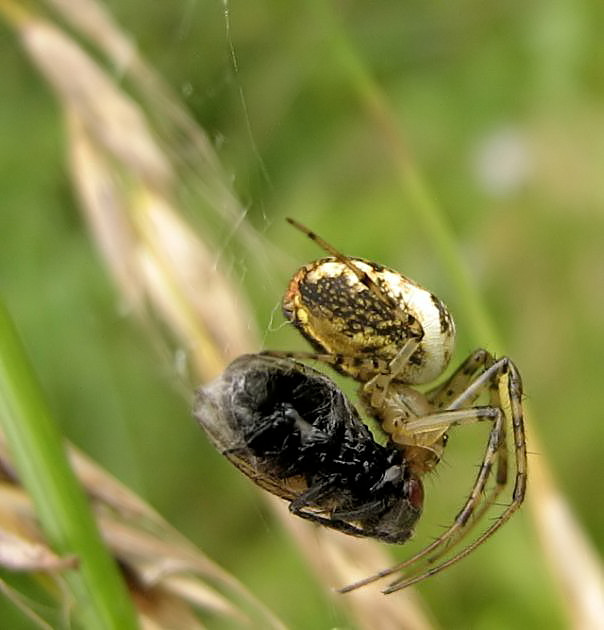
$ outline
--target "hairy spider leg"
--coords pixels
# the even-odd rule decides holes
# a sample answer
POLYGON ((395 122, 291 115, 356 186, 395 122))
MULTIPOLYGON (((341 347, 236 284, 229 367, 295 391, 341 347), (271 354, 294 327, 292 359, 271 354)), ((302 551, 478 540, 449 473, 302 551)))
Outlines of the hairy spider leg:
POLYGON ((351 262, 350 258, 338 250, 310 229, 290 217, 286 217, 286 221, 304 234, 313 241, 321 248, 347 267, 350 271, 356 275, 360 282, 364 284, 380 300, 388 304, 388 306, 400 312, 400 308, 394 299, 389 295, 383 292, 375 283, 366 272, 360 269, 351 262))
MULTIPOLYGON (((494 486, 483 500, 481 505, 474 513, 471 520, 447 546, 451 547, 458 544, 461 540, 467 536, 487 511, 495 502, 498 496, 505 488, 507 484, 508 466, 508 455, 507 440, 504 436, 497 460, 497 468, 494 486)), ((509 377, 503 371, 500 378, 494 378, 491 382, 491 402, 500 408, 504 409, 508 417, 512 417, 510 402, 511 398, 506 389, 509 377)), ((480 354, 485 364, 485 369, 495 363, 493 356, 485 350, 479 349, 469 358, 477 358, 480 354)), ((430 564, 446 553, 446 548, 429 558, 430 564)))
POLYGON ((440 384, 426 392, 425 396, 434 408, 439 409, 443 409, 447 408, 451 402, 466 390, 471 383, 476 378, 476 374, 480 369, 484 370, 494 363, 494 360, 489 352, 484 349, 480 348, 472 352, 460 365, 453 373, 450 377, 440 384))
POLYGON ((384 403, 389 385, 403 369, 418 346, 418 339, 409 339, 403 345, 394 358, 389 362, 373 356, 354 356, 339 354, 320 353, 300 351, 277 351, 269 350, 261 351, 261 355, 279 358, 319 361, 332 366, 351 365, 358 368, 371 368, 379 373, 362 385, 362 392, 370 394, 371 407, 380 408, 384 403))
MULTIPOLYGON (((487 482, 491 474, 493 464, 497 462, 496 484, 503 487, 507 481, 507 451, 505 437, 505 410, 509 415, 513 431, 516 470, 515 483, 510 504, 481 535, 446 561, 421 573, 396 580, 383 593, 390 593, 404 588, 432 576, 464 558, 486 540, 516 512, 524 500, 526 485, 527 459, 525 433, 522 409, 522 385, 518 370, 511 360, 504 358, 495 362, 477 377, 449 406, 446 411, 413 421, 416 429, 429 431, 442 426, 449 412, 457 412, 448 417, 453 421, 448 426, 465 424, 490 418, 493 423, 481 465, 469 497, 457 514, 452 525, 435 540, 413 556, 404 561, 364 579, 342 588, 340 592, 348 592, 398 572, 407 567, 415 564, 433 552, 438 551, 436 558, 451 548, 448 544, 458 542, 463 535, 472 515, 476 514, 487 482), (458 409, 469 404, 487 387, 491 393, 491 406, 465 409, 458 409), (468 416, 458 415, 459 411, 468 411, 468 416), (502 408, 500 399, 503 392, 505 399, 502 408), (489 412, 482 412, 478 410, 492 410, 489 412)), ((460 376, 458 370, 451 379, 460 376)), ((487 363, 491 359, 487 352, 487 363)))
POLYGON ((387 365, 386 370, 382 370, 362 386, 363 393, 370 394, 370 405, 374 408, 379 409, 383 406, 387 396, 389 387, 391 383, 404 369, 413 354, 418 348, 420 339, 411 338, 405 342, 392 360, 387 365))
MULTIPOLYGON (((503 359, 483 374, 485 379, 491 373, 492 379, 491 395, 495 404, 500 391, 507 399, 504 405, 510 417, 514 431, 516 462, 516 480, 511 503, 486 531, 468 546, 442 564, 429 570, 422 574, 398 580, 383 592, 393 592, 429 577, 453 564, 470 553, 505 523, 519 507, 523 500, 526 486, 526 449, 521 405, 522 391, 519 376, 515 367, 509 360, 503 359)), ((498 469, 496 475, 496 486, 491 496, 486 499, 480 509, 476 510, 476 506, 480 504, 481 493, 476 483, 468 500, 457 516, 453 525, 429 546, 402 564, 408 566, 415 563, 427 554, 441 547, 435 557, 428 560, 432 562, 447 552, 449 548, 460 541, 469 529, 469 524, 476 523, 505 485, 507 480, 507 450, 505 442, 500 441, 498 461, 498 469)), ((470 387, 464 396, 459 397, 456 404, 460 404, 476 397, 475 387, 470 387)), ((495 445, 490 436, 489 446, 495 445)))
POLYGON ((265 350, 258 353, 261 355, 288 359, 311 360, 319 361, 335 367, 351 362, 354 366, 368 365, 366 366, 379 370, 387 370, 388 362, 368 355, 367 358, 336 353, 332 354, 303 351, 285 351, 265 350))

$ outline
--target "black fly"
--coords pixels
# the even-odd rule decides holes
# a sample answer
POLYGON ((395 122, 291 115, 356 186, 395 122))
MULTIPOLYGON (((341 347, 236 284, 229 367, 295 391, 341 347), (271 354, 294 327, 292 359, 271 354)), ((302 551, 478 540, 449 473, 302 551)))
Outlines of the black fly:
POLYGON ((423 497, 421 481, 408 470, 402 451, 394 446, 382 446, 375 441, 367 427, 362 423, 354 406, 329 378, 306 365, 287 359, 251 354, 238 357, 217 380, 198 389, 195 415, 217 448, 258 485, 290 502, 290 511, 299 516, 349 534, 371 537, 387 542, 400 543, 408 539, 421 512, 423 497))

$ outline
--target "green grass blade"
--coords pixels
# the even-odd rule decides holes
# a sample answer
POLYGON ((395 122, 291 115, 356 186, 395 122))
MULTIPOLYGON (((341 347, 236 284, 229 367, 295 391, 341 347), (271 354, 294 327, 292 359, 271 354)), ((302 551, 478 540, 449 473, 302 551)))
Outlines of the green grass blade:
POLYGON ((75 602, 74 610, 78 624, 88 629, 116 629, 125 630, 137 627, 135 615, 115 563, 105 549, 85 496, 68 463, 60 435, 51 417, 16 330, 4 305, 0 301, 0 426, 3 430, 21 481, 32 497, 43 529, 55 551, 61 555, 75 555, 79 562, 77 568, 66 570, 64 576, 75 602))

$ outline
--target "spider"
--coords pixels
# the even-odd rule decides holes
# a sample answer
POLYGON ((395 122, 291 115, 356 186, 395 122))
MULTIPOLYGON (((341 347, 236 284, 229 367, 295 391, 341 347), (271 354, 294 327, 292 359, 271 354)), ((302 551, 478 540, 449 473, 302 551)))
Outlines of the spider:
MULTIPOLYGON (((524 500, 527 476, 527 455, 523 414, 521 377, 515 364, 507 357, 496 359, 485 349, 476 349, 445 382, 423 393, 416 386, 429 384, 445 371, 452 354, 455 335, 454 323, 444 303, 433 294, 398 272, 370 261, 346 256, 300 223, 288 218, 288 222, 318 244, 330 256, 307 264, 294 275, 284 297, 283 310, 286 317, 314 347, 316 352, 264 352, 267 356, 288 360, 300 359, 321 361, 359 383, 358 395, 366 412, 377 420, 388 439, 388 448, 396 447, 400 454, 400 465, 407 482, 398 486, 411 497, 406 508, 412 510, 414 518, 402 518, 400 542, 410 536, 413 521, 419 518, 423 496, 421 477, 434 469, 441 459, 450 428, 485 421, 491 424, 481 464, 468 496, 451 523, 434 541, 408 559, 339 590, 347 592, 406 569, 410 571, 390 584, 383 592, 390 593, 421 581, 451 566, 473 551, 499 529, 519 508, 524 500), (512 432, 515 479, 510 501, 497 517, 473 540, 460 548, 454 549, 495 502, 508 483, 508 426, 512 432), (476 405, 482 393, 488 395, 488 405, 476 405), (492 477, 495 485, 487 492, 487 484, 492 477)), ((360 518, 360 534, 375 535, 360 518)), ((320 522, 341 529, 326 516, 320 522)), ((355 520, 349 513, 346 521, 355 520)))

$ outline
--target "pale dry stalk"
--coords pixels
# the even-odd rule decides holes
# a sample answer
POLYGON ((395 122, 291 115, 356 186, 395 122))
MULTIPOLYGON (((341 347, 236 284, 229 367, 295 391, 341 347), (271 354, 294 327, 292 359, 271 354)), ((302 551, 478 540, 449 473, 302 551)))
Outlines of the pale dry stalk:
MULTIPOLYGON (((198 380, 204 381, 219 373, 229 361, 242 352, 260 350, 246 300, 216 263, 219 257, 212 246, 183 217, 176 192, 179 182, 171 156, 179 154, 179 147, 162 145, 144 111, 70 36, 46 20, 30 14, 21 14, 14 24, 31 59, 55 91, 66 116, 73 176, 90 229, 119 289, 126 309, 136 316, 161 345, 181 349, 188 355, 198 380)), ((149 588, 149 575, 153 575, 158 617, 150 616, 149 601, 141 597, 136 602, 149 627, 162 623, 159 613, 169 611, 173 618, 184 619, 189 613, 186 607, 177 605, 178 599, 233 615, 247 614, 199 580, 185 578, 191 572, 211 578, 242 596, 241 588, 185 541, 174 541, 174 533, 139 499, 108 476, 97 468, 94 483, 85 477, 78 454, 76 469, 81 472, 84 485, 100 502, 99 524, 112 551, 133 573, 136 582, 149 588), (144 525, 151 523, 153 532, 148 534, 144 525)), ((296 524, 304 556, 312 560, 324 558, 319 576, 329 590, 371 571, 375 562, 385 561, 379 544, 366 541, 356 547, 345 537, 317 531, 306 523, 296 524)), ((234 196, 217 170, 218 164, 202 131, 190 121, 176 100, 166 103, 166 91, 145 94, 148 102, 162 103, 171 123, 192 130, 188 139, 199 151, 198 163, 209 165, 209 184, 200 187, 199 202, 233 225, 234 196)), ((334 594, 335 601, 353 608, 359 627, 374 628, 377 619, 389 620, 387 627, 426 629, 429 625, 418 601, 409 596, 375 599, 360 591, 345 598, 334 594)), ((138 85, 149 91, 161 85, 137 58, 134 67, 139 70, 138 85)), ((96 25, 96 43, 127 41, 118 33, 98 35, 101 29, 115 29, 110 19, 96 25)), ((280 625, 268 611, 260 611, 272 628, 280 625)), ((65 11, 78 7, 79 2, 57 3, 65 11)), ((81 23, 87 12, 73 13, 74 22, 81 23)), ((250 245, 259 241, 248 233, 243 240, 250 245)), ((289 525, 293 517, 278 510, 285 523, 289 525)))

